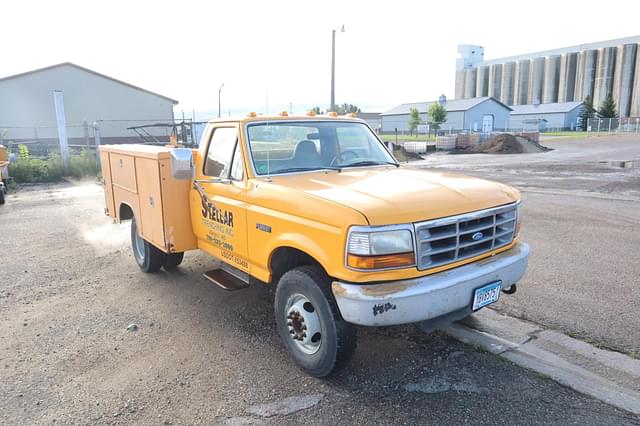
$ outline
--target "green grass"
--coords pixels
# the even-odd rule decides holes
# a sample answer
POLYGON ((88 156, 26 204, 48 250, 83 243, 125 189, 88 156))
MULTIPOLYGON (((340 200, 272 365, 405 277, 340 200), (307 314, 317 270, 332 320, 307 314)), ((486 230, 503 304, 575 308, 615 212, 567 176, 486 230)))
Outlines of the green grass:
MULTIPOLYGON (((404 135, 398 134, 398 141, 418 141, 423 142, 429 140, 435 140, 435 136, 428 137, 425 135, 404 135)), ((381 139, 385 142, 395 142, 396 138, 395 134, 385 134, 377 136, 381 139)))
POLYGON ((9 165, 8 169, 10 178, 17 183, 57 182, 68 176, 78 178, 93 176, 98 176, 100 171, 94 153, 88 150, 84 150, 77 154, 72 154, 69 159, 69 166, 67 170, 64 169, 61 157, 56 153, 50 154, 46 159, 34 158, 31 157, 26 146, 22 145, 19 148, 19 154, 17 160, 9 165))
MULTIPOLYGON (((556 136, 571 137, 582 138, 590 136, 589 132, 583 131, 552 131, 550 132, 544 132, 540 134, 543 136, 556 136)), ((593 133, 595 132, 590 132, 593 133)))
POLYGON ((585 342, 599 349, 606 349, 606 345, 604 341, 588 338, 584 340, 586 341, 585 342))

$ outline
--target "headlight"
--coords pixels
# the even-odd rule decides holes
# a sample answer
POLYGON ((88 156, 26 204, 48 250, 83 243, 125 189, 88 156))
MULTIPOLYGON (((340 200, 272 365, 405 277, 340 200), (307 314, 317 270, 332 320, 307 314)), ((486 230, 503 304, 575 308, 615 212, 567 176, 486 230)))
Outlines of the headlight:
POLYGON ((365 229, 354 229, 349 235, 349 239, 347 245, 347 265, 352 268, 359 269, 382 269, 414 266, 415 262, 415 258, 412 233, 409 229, 391 230, 371 230, 361 227, 365 229))

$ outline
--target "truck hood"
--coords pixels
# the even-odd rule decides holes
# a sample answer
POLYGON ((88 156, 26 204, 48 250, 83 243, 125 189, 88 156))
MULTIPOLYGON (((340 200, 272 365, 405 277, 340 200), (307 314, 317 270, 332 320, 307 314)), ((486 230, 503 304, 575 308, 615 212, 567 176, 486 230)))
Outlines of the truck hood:
POLYGON ((506 185, 485 180, 451 173, 406 168, 375 167, 377 168, 346 169, 341 172, 330 171, 292 175, 273 176, 273 184, 282 186, 355 209, 362 213, 372 225, 383 225, 416 222, 470 212, 506 204, 517 201, 520 197, 519 191, 506 185))

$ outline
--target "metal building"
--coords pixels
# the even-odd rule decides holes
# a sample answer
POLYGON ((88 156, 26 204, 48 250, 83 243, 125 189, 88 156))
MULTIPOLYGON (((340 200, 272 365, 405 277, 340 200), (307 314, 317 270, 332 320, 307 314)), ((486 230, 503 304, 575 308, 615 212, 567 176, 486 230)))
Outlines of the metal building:
MULTIPOLYGON (((33 141, 48 142, 58 138, 56 112, 54 102, 54 91, 61 92, 69 139, 69 143, 81 143, 86 137, 87 128, 98 122, 103 143, 140 142, 140 137, 128 127, 155 122, 162 123, 173 123, 173 108, 178 101, 71 63, 67 62, 11 76, 0 78, 0 137, 8 141, 33 141)), ((149 133, 160 138, 168 140, 168 129, 150 129, 149 133)))
POLYGON ((525 105, 513 106, 510 118, 510 126, 512 130, 517 130, 526 127, 526 123, 530 123, 536 120, 544 120, 546 129, 563 130, 572 130, 576 129, 583 102, 574 102, 552 103, 533 105, 525 105))
MULTIPOLYGON (((483 97, 459 100, 448 100, 442 97, 440 103, 444 105, 447 112, 447 121, 441 126, 442 130, 460 131, 462 130, 487 133, 497 130, 505 130, 508 126, 511 108, 493 97, 483 97)), ((413 107, 417 109, 423 122, 428 122, 427 110, 433 102, 418 102, 401 104, 381 114, 382 120, 382 132, 391 133, 397 129, 398 132, 408 132, 408 123, 410 111, 413 107)))
POLYGON ((610 93, 613 97, 620 117, 640 117, 640 35, 623 38, 562 48, 491 60, 480 60, 484 55, 484 49, 479 56, 476 45, 457 50, 461 56, 457 59, 455 99, 468 99, 480 94, 480 74, 488 71, 487 95, 492 96, 508 104, 517 105, 531 105, 552 103, 581 102, 589 95, 592 99, 595 107, 599 107, 610 93), (470 80, 457 77, 473 75, 477 75, 474 92, 460 87, 470 80))

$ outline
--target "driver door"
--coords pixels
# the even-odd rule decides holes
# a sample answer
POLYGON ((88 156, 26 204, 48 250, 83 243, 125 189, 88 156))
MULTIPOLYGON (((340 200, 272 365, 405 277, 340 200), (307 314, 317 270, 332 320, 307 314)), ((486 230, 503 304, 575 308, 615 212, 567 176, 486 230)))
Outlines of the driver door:
POLYGON ((244 167, 243 153, 238 136, 238 125, 234 123, 221 123, 210 129, 205 137, 195 167, 195 178, 191 194, 191 215, 194 233, 198 240, 199 248, 245 272, 249 272, 247 257, 247 231, 245 195, 247 182, 244 167))

